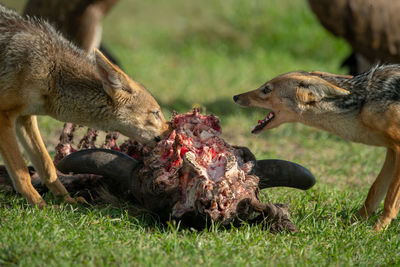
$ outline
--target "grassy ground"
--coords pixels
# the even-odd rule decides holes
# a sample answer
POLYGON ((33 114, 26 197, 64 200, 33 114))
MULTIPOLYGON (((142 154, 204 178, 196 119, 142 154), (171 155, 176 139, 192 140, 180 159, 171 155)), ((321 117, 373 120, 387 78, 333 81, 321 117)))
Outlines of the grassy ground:
MULTIPOLYGON (((0 194, 0 265, 113 265, 234 265, 238 266, 373 265, 399 265, 400 259, 397 250, 400 244, 399 221, 394 221, 386 232, 377 234, 370 230, 377 217, 355 225, 346 225, 346 221, 361 205, 372 182, 383 162, 384 153, 382 149, 350 143, 328 134, 300 125, 288 125, 254 136, 250 134, 250 127, 266 113, 256 109, 243 109, 234 105, 231 99, 234 94, 255 88, 270 78, 280 73, 298 69, 344 73, 339 67, 341 61, 349 52, 349 46, 328 34, 319 24, 308 8, 306 1, 298 0, 209 0, 197 1, 175 0, 166 1, 156 0, 123 0, 104 21, 104 42, 121 62, 127 73, 147 86, 159 101, 168 117, 174 109, 184 113, 197 104, 204 112, 219 115, 223 126, 223 136, 229 143, 249 146, 258 158, 280 158, 297 162, 309 168, 317 178, 317 186, 306 192, 283 188, 264 190, 262 196, 266 201, 288 203, 291 207, 292 218, 300 230, 296 235, 284 234, 274 235, 256 226, 245 226, 228 230, 223 230, 213 227, 205 231, 184 230, 175 225, 163 227, 148 218, 131 218, 124 209, 61 206, 59 210, 51 208, 41 211, 26 205, 25 200, 19 197, 0 194)), ((49 150, 53 150, 62 124, 48 118, 40 118, 41 130, 49 150)), ((1 3, 20 9, 25 1, 8 0, 1 3)), ((45 196, 49 202, 52 196, 45 196)))

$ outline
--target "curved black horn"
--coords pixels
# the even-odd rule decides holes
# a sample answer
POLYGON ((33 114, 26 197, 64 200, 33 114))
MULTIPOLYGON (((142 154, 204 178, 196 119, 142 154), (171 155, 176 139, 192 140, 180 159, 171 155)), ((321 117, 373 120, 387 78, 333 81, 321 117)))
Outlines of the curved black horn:
POLYGON ((316 181, 314 176, 309 170, 302 166, 298 164, 288 161, 273 159, 266 160, 257 160, 256 165, 254 169, 254 174, 260 178, 259 185, 260 189, 268 188, 273 187, 290 187, 299 189, 306 190, 310 188, 314 185, 316 181))
POLYGON ((135 173, 141 165, 138 161, 120 152, 107 149, 85 149, 73 153, 62 159, 56 166, 58 170, 64 173, 68 173, 95 174, 104 176, 112 179, 104 181, 118 191, 125 192, 129 191, 131 187, 131 183, 135 176, 135 173))

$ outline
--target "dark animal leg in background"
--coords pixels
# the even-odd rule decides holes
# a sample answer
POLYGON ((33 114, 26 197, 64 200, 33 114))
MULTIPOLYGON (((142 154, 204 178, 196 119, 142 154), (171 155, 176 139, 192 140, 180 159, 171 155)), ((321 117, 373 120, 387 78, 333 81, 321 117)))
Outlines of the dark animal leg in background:
POLYGON ((340 67, 343 68, 348 68, 349 71, 348 72, 349 74, 354 76, 360 73, 358 71, 359 68, 357 64, 358 64, 355 53, 353 52, 343 61, 340 67))
POLYGON ((112 63, 118 66, 122 69, 120 63, 116 58, 108 49, 103 43, 101 43, 99 49, 112 63))

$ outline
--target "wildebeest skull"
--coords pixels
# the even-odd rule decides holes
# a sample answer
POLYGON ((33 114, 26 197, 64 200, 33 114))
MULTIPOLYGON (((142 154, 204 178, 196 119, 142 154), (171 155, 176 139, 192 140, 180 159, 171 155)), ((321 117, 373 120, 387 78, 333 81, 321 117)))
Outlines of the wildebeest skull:
POLYGON ((285 186, 303 189, 307 189, 315 183, 315 179, 309 171, 300 165, 291 162, 279 160, 262 160, 256 161, 254 156, 247 148, 230 146, 219 137, 220 129, 218 118, 211 116, 202 116, 197 110, 193 112, 179 115, 175 114, 173 121, 173 130, 170 135, 145 156, 143 162, 138 161, 122 153, 104 149, 96 149, 82 150, 69 155, 58 163, 57 168, 64 173, 83 173, 98 174, 108 178, 106 183, 112 194, 129 199, 132 202, 160 216, 163 220, 173 217, 193 226, 199 227, 204 226, 206 220, 212 220, 225 225, 242 221, 254 222, 266 219, 273 222, 269 225, 276 230, 296 230, 295 226, 290 222, 287 211, 280 205, 266 204, 261 203, 258 197, 259 190, 264 188, 278 186, 285 186))

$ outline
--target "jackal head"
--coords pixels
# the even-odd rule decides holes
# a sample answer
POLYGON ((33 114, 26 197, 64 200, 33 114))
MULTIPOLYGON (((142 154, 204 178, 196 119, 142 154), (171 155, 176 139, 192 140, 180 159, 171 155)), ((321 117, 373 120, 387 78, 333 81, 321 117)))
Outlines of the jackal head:
POLYGON ((169 129, 169 125, 166 121, 159 105, 152 95, 139 83, 129 77, 119 68, 110 62, 100 51, 96 49, 95 54, 96 65, 102 80, 104 90, 111 100, 110 102, 113 112, 111 119, 104 123, 110 124, 106 128, 119 132, 143 144, 154 144, 166 135, 169 129))
POLYGON ((236 103, 245 107, 258 107, 267 109, 270 111, 265 118, 259 121, 252 131, 255 134, 260 133, 262 130, 274 128, 286 122, 301 122, 306 123, 305 121, 307 114, 316 114, 321 113, 323 99, 332 98, 349 94, 350 92, 337 86, 333 82, 335 78, 348 79, 352 76, 335 75, 321 72, 290 72, 276 77, 262 85, 260 88, 234 96, 233 98, 236 103))

